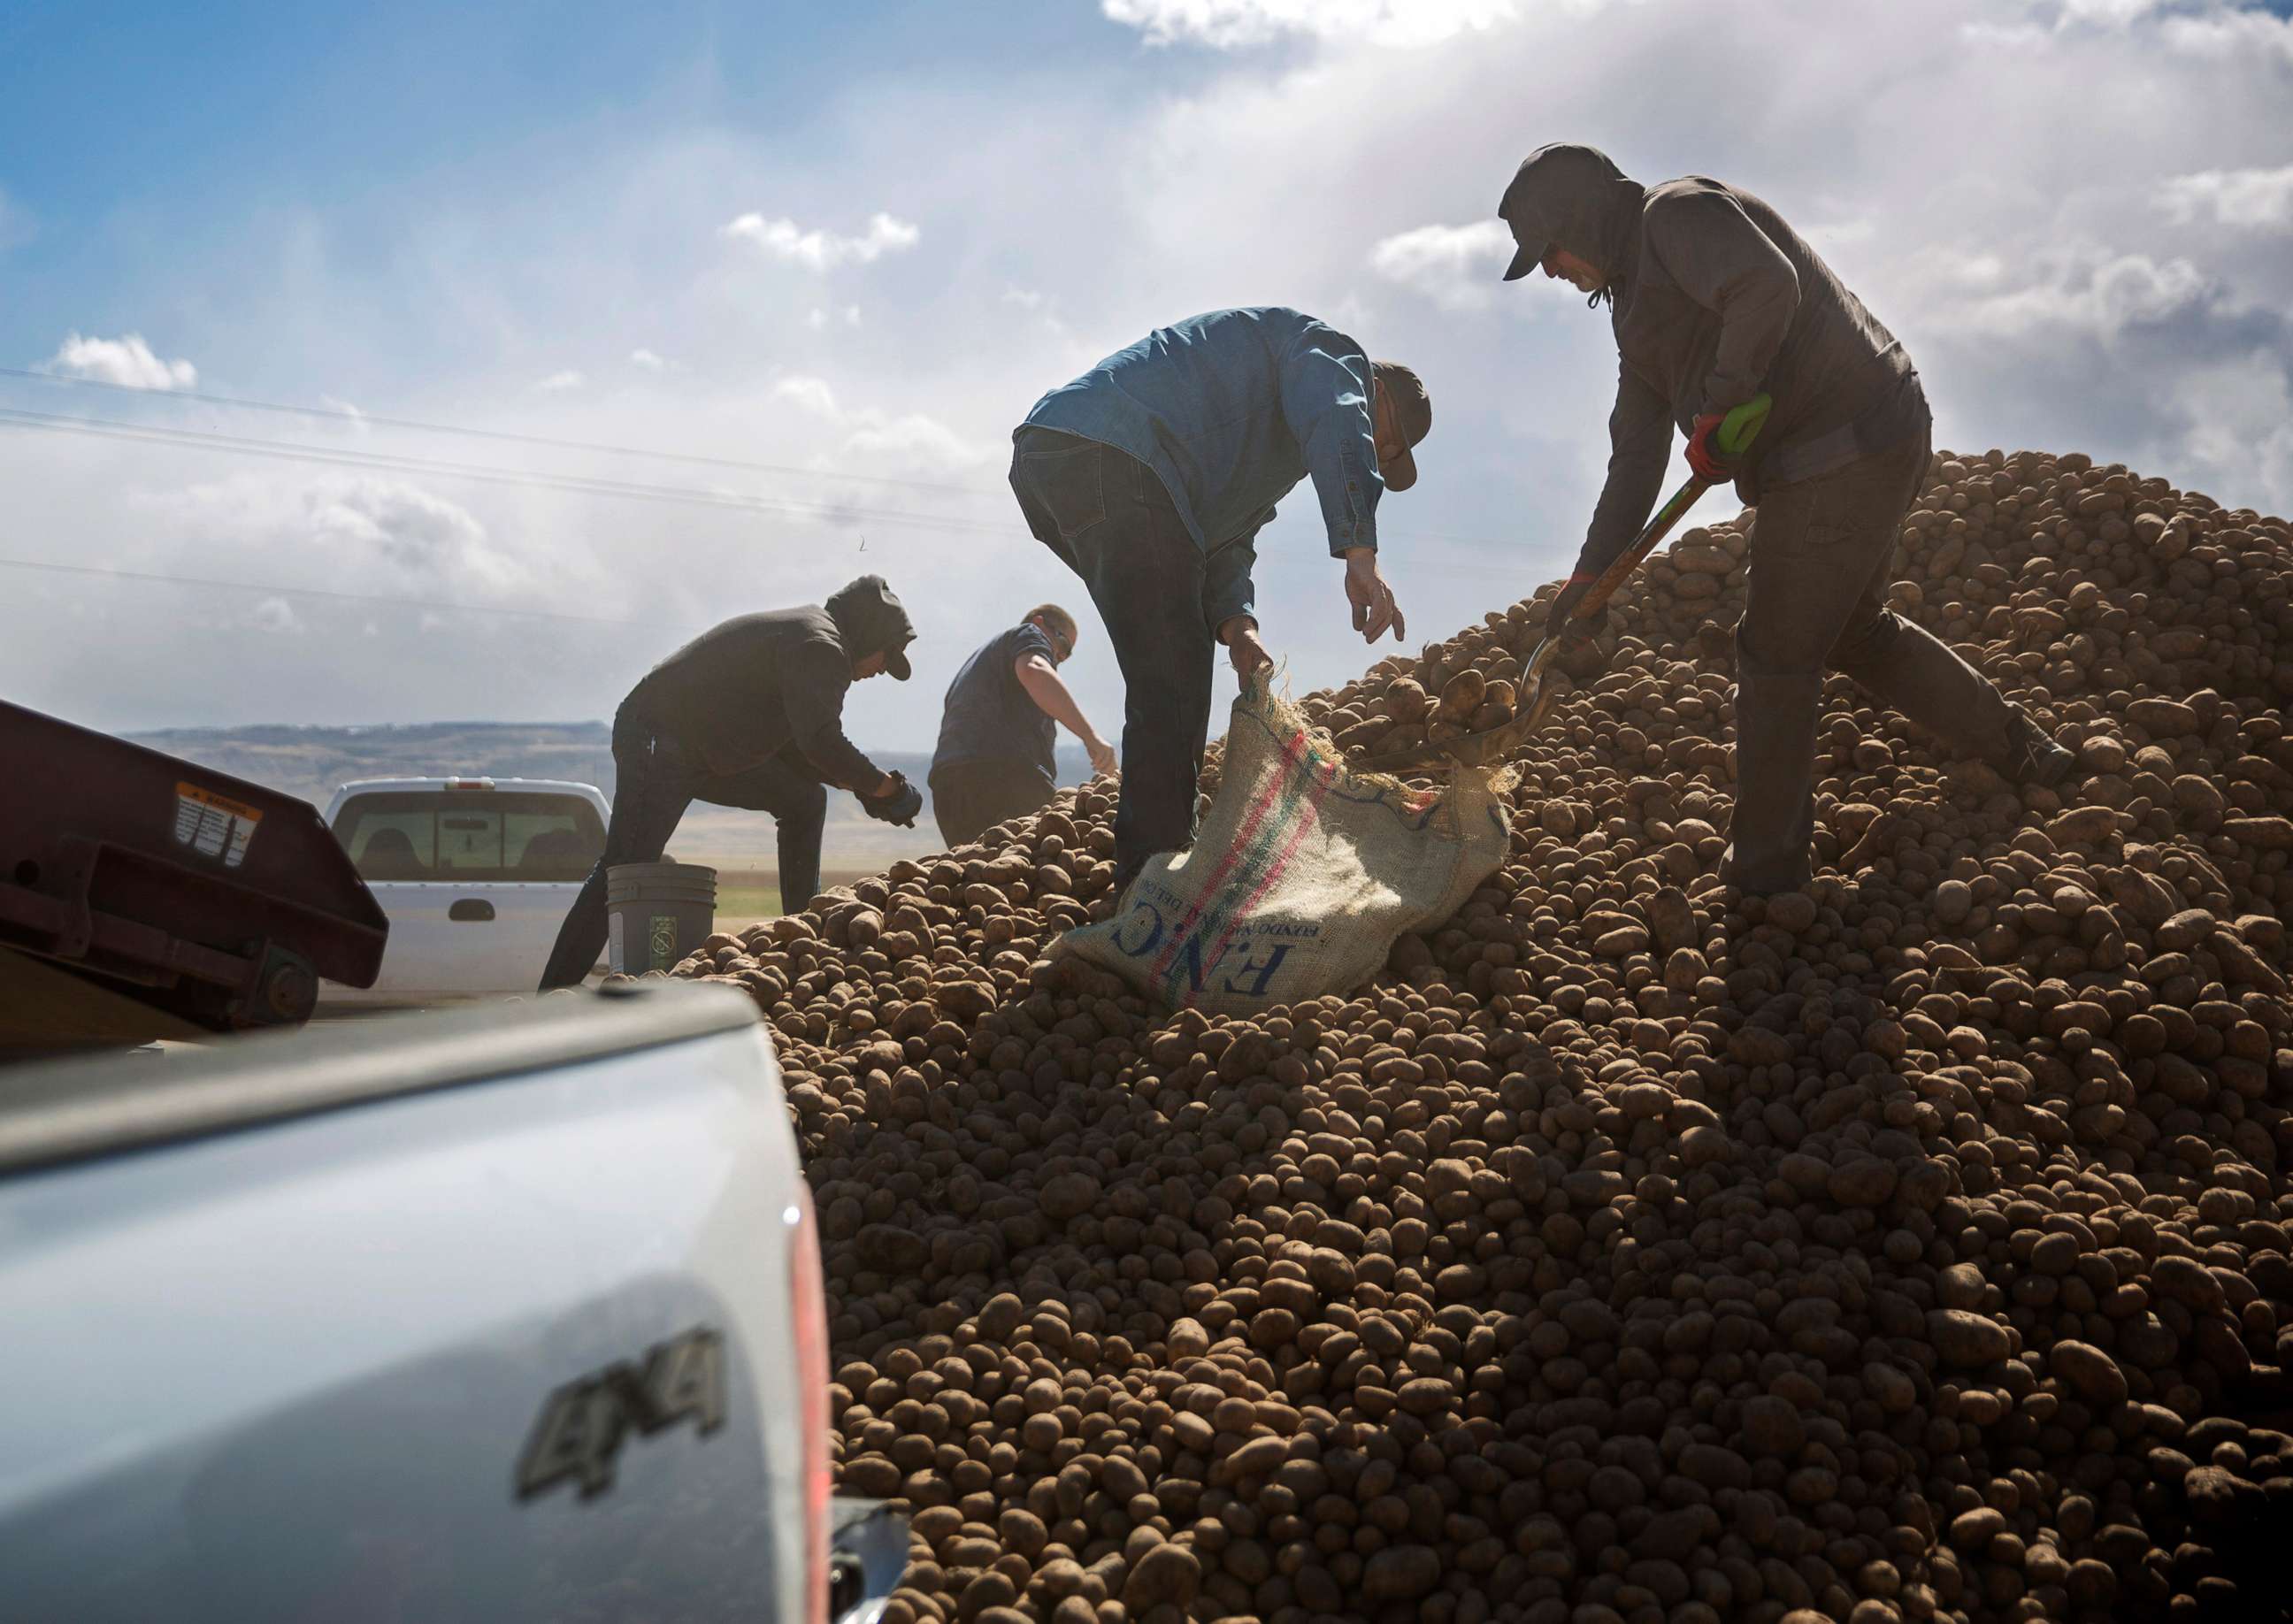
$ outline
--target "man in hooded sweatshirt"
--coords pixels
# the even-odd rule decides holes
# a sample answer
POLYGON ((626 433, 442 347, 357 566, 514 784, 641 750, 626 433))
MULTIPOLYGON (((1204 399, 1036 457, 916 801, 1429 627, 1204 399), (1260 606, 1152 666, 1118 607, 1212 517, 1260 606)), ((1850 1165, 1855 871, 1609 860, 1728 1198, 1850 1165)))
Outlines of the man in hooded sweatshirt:
POLYGON ((1127 688, 1122 787, 1115 824, 1115 893, 1118 897, 1150 856, 1191 844, 1218 646, 1224 645, 1241 679, 1274 661, 1259 639, 1253 601, 1254 538, 1284 496, 1310 475, 1333 556, 1344 560, 1353 627, 1373 643, 1390 628, 1399 642, 1406 625, 1379 568, 1375 511, 1381 491, 1407 489, 1417 476, 1412 449, 1430 431, 1430 398, 1415 373, 1394 361, 1372 361, 1356 340, 1294 309, 1263 307, 1214 311, 1157 330, 1039 400, 1016 432, 1011 482, 1031 531, 1082 578, 1102 617, 1127 688))
POLYGON ((912 827, 923 798, 899 773, 883 773, 845 737, 840 716, 850 684, 887 671, 903 683, 912 672, 904 649, 915 637, 908 615, 882 578, 869 574, 837 591, 824 604, 745 615, 716 626, 662 661, 637 683, 616 712, 612 737, 616 788, 603 854, 571 905, 539 984, 539 990, 579 984, 596 963, 606 939, 606 876, 614 865, 659 860, 691 801, 765 811, 775 819, 783 908, 800 909, 817 893, 828 784, 851 791, 871 818, 912 827))
POLYGON ((2012 781, 2054 785, 2076 760, 1946 645, 1885 607, 1901 520, 1924 481, 1931 456, 1931 412, 1906 351, 1770 206, 1748 192, 1697 175, 1644 189, 1591 147, 1554 143, 1523 162, 1499 206, 1518 245, 1505 280, 1540 269, 1608 306, 1620 360, 1608 473, 1580 558, 1547 623, 1556 631, 1597 578, 1633 540, 1659 494, 1674 426, 1687 437, 1687 461, 1700 478, 1734 481, 1743 502, 1758 509, 1737 647, 1737 801, 1722 877, 1749 892, 1795 890, 1809 878, 1815 725, 1826 669, 1843 672, 1963 755, 1984 758, 2012 781), (1728 411, 1765 391, 1772 413, 1742 461, 1725 462, 1712 438, 1728 411))

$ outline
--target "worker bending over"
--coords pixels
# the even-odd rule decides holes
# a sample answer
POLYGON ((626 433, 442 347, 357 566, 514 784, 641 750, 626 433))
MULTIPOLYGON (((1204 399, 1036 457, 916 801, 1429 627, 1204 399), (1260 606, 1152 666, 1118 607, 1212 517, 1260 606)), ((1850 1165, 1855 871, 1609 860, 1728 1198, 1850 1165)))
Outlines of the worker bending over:
POLYGON ((1018 626, 1000 634, 969 657, 947 691, 943 722, 928 778, 936 821, 950 847, 971 842, 988 828, 1037 810, 1049 801, 1057 785, 1055 723, 1063 724, 1083 743, 1095 772, 1112 775, 1117 769, 1116 751, 1092 727, 1056 669, 1074 655, 1078 635, 1076 622, 1065 608, 1047 603, 1032 610, 1018 626))
POLYGON ((691 801, 765 811, 775 819, 783 910, 801 909, 818 891, 827 784, 851 790, 871 818, 912 826, 923 799, 901 775, 883 773, 845 737, 840 716, 850 684, 887 671, 904 682, 912 673, 904 650, 915 636, 908 616, 882 578, 870 574, 845 586, 824 603, 742 616, 719 625, 669 656, 638 683, 617 711, 612 737, 617 783, 603 852, 569 911, 540 982, 540 990, 579 984, 595 964, 606 939, 606 874, 612 866, 659 860, 691 801))
POLYGON ((1750 893, 1795 889, 1809 878, 1815 725, 1825 670, 1839 670, 1965 755, 1981 757, 2016 782, 2058 783, 2075 759, 1947 646, 1884 606, 1901 521, 1927 476, 1932 421, 1917 374, 1903 348, 1770 206, 1748 193, 1694 175, 1644 189, 1591 147, 1555 143, 1522 164, 1499 206, 1518 245, 1505 280, 1539 268, 1608 306, 1620 360, 1608 473, 1579 561, 1547 624, 1557 630, 1594 579, 1635 537, 1658 495, 1674 425, 1687 436, 1687 460, 1699 478, 1734 481, 1742 501, 1758 508, 1737 646, 1737 799, 1721 876, 1750 893), (1713 440, 1727 412, 1764 391, 1773 409, 1746 457, 1730 466, 1713 440))
POLYGON ((1104 621, 1126 685, 1122 789, 1114 831, 1117 896, 1153 854, 1189 845, 1210 714, 1216 646, 1224 644, 1240 677, 1270 664, 1253 610, 1254 538, 1283 497, 1310 474, 1333 555, 1344 560, 1353 626, 1371 642, 1405 623, 1378 566, 1375 510, 1382 489, 1406 489, 1416 478, 1411 449, 1430 429, 1430 399, 1415 374, 1395 362, 1372 362, 1354 339, 1294 309, 1264 307, 1216 311, 1157 330, 1039 400, 1016 432, 1011 482, 1031 530, 1082 578, 1104 621))

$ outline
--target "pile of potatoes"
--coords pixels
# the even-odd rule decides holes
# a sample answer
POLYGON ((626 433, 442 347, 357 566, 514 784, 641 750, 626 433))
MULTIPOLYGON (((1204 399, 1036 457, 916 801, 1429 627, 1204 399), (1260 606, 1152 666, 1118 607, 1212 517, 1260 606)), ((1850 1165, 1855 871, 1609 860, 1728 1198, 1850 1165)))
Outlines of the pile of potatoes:
MULTIPOLYGON (((1402 939, 1372 986, 1236 1021, 1162 1015, 1097 972, 1042 963, 1050 938, 1109 900, 1112 792, 1084 786, 1033 817, 708 946, 677 972, 747 986, 776 1030, 821 1222, 837 1368, 832 1394, 840 1489, 910 1508, 913 1558, 890 1620, 1606 1624, 2281 1617, 2293 1506, 2293 1046, 2282 966, 2293 758, 2279 709, 2293 692, 2293 529, 2071 455, 1940 456, 1906 530, 1893 602, 1998 679, 2082 764, 2060 790, 2019 789, 1933 746, 1835 678, 1819 728, 1819 877, 1803 893, 1748 899, 1713 877, 1730 814, 1731 648, 1751 518, 1689 531, 1621 594, 1552 720, 1523 750, 1509 860, 1444 927, 1402 939)), ((1384 747, 1503 718, 1552 590, 1305 704, 1349 746, 1384 747)))

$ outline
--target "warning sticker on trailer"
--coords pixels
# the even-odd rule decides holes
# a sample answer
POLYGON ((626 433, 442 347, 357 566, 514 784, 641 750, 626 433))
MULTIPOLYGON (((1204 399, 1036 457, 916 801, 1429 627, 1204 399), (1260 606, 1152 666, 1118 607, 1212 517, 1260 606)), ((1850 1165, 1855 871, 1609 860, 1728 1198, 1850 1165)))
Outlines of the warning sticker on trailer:
POLYGON ((182 780, 176 784, 177 805, 174 840, 205 856, 220 859, 227 868, 237 868, 243 860, 263 815, 262 810, 182 780))

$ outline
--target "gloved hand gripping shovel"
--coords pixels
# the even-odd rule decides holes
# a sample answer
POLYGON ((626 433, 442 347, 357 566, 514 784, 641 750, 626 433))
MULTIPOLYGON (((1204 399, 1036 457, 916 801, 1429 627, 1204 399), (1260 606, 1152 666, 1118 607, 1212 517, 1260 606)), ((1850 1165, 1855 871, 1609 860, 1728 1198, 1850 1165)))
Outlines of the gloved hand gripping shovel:
MULTIPOLYGON (((1566 627, 1542 639, 1529 656, 1519 683, 1520 697, 1512 719, 1495 727, 1400 751, 1351 758, 1349 764, 1360 771, 1395 772, 1487 765, 1502 761, 1549 719, 1560 699, 1558 685, 1548 675, 1570 631, 1566 627)), ((1570 623, 1578 624, 1596 618, 1608 601, 1710 487, 1711 481, 1692 476, 1659 508, 1631 545, 1595 579, 1569 613, 1570 623)), ((1733 459, 1747 449, 1771 409, 1771 398, 1763 392, 1730 411, 1713 437, 1722 453, 1733 459)))

